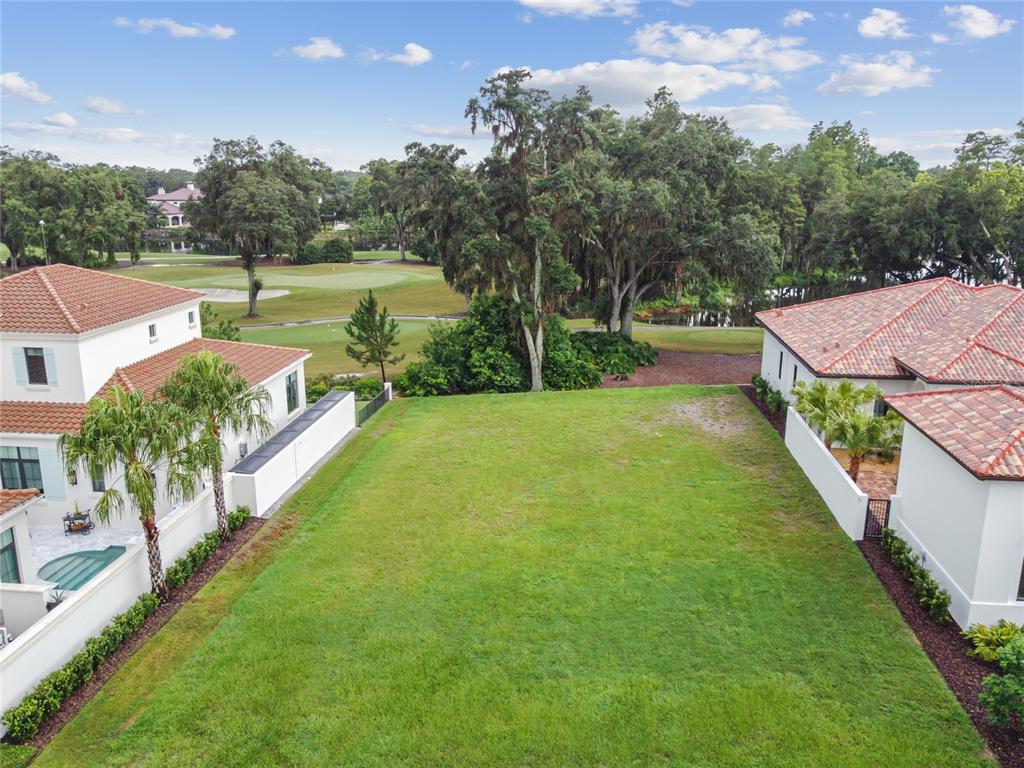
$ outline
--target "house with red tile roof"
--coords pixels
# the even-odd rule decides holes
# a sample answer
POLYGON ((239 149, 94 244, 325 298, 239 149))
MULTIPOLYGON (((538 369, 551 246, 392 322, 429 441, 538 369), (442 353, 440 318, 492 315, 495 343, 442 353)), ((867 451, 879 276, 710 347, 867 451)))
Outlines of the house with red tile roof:
MULTIPOLYGON (((58 449, 58 436, 78 430, 90 399, 107 393, 114 384, 152 396, 186 356, 207 349, 231 363, 252 387, 264 387, 270 395, 269 412, 275 431, 287 425, 305 409, 304 362, 310 355, 306 350, 202 338, 198 312, 203 293, 117 274, 60 264, 23 271, 0 281, 0 486, 5 489, 42 488, 45 497, 32 507, 33 524, 56 526, 75 507, 90 509, 112 478, 93 478, 83 469, 74 480, 66 479, 58 449)), ((233 436, 228 444, 224 465, 230 467, 257 445, 251 436, 233 436)), ((163 511, 170 508, 170 500, 161 500, 163 511)))
POLYGON ((905 423, 896 493, 891 497, 889 525, 921 555, 925 564, 952 597, 951 615, 963 628, 974 623, 990 624, 1005 619, 1024 624, 1024 388, 1001 384, 985 386, 915 392, 886 397, 887 404, 904 418, 905 423))
POLYGON ((970 286, 949 278, 938 278, 759 312, 755 321, 764 328, 761 375, 788 397, 795 382, 847 378, 861 385, 874 381, 887 395, 928 389, 1004 383, 1024 384, 1024 289, 1006 285, 970 286))
POLYGON ((788 396, 797 381, 850 379, 859 385, 874 382, 884 391, 884 404, 901 415, 905 422, 895 495, 872 500, 854 483, 794 410, 788 414, 786 443, 849 536, 859 539, 886 523, 908 542, 952 597, 951 615, 962 626, 1005 618, 1024 624, 1024 289, 1007 285, 970 286, 945 277, 760 312, 756 317, 765 330, 761 375, 788 396))
POLYGON ((158 210, 160 215, 166 218, 167 226, 172 228, 185 227, 189 224, 188 220, 182 209, 185 202, 203 197, 203 193, 197 188, 193 182, 189 181, 184 187, 168 192, 163 187, 159 188, 157 193, 146 198, 158 210))

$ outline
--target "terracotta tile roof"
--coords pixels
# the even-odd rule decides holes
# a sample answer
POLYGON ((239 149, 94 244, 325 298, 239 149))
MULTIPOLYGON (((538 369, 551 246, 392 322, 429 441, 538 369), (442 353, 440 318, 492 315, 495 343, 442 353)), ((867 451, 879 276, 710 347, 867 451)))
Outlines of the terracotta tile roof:
POLYGON ((820 377, 908 378, 912 373, 934 383, 1024 383, 1024 291, 1010 286, 972 287, 948 278, 939 278, 756 313, 757 320, 796 354, 820 377))
POLYGON ((102 397, 116 382, 129 391, 138 390, 151 397, 178 367, 183 357, 204 350, 214 352, 238 367, 238 372, 251 386, 255 386, 279 371, 305 358, 310 354, 308 350, 267 345, 198 338, 127 366, 117 368, 114 373, 96 394, 102 397))
POLYGON ((181 213, 181 210, 179 206, 171 202, 160 202, 159 209, 160 213, 165 214, 170 214, 175 215, 181 213))
POLYGON ((190 189, 183 187, 182 188, 161 194, 155 194, 147 197, 147 200, 156 202, 165 201, 182 201, 190 199, 194 197, 198 198, 204 195, 198 188, 190 189))
POLYGON ((69 403, 34 401, 0 401, 0 433, 61 434, 78 431, 88 406, 83 403, 69 403))
POLYGON ((40 489, 29 488, 31 489, 0 489, 0 516, 21 506, 27 502, 41 495, 40 489))
POLYGON ((78 334, 202 298, 202 292, 189 290, 109 273, 62 264, 58 264, 24 271, 0 280, 0 331, 78 334))
POLYGON ((942 448, 977 477, 989 479, 1024 480, 1024 389, 1000 385, 952 390, 938 390, 887 396, 886 401, 911 424, 942 448))

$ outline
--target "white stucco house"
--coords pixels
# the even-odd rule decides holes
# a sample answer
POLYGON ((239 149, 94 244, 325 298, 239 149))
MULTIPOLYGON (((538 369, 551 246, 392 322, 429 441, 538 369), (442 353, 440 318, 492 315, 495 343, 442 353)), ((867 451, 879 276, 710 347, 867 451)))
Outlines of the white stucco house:
POLYGON ((854 483, 814 433, 791 408, 787 418, 786 444, 847 534, 856 540, 878 534, 886 523, 907 541, 952 597, 952 615, 959 624, 991 623, 1003 618, 1024 623, 1024 290, 1010 285, 969 286, 946 277, 760 312, 756 319, 765 329, 761 374, 788 397, 795 382, 847 378, 859 385, 874 382, 885 395, 875 406, 894 408, 905 420, 895 495, 872 499, 854 483))
POLYGON ((959 625, 992 624, 1002 618, 1024 624, 1024 389, 1000 385, 894 395, 886 400, 904 419, 906 424, 896 493, 891 500, 889 525, 918 552, 933 575, 949 591, 952 599, 951 613, 959 625))
POLYGON ((202 193, 190 180, 184 187, 168 192, 161 186, 157 193, 147 197, 148 201, 157 206, 161 215, 166 218, 167 226, 173 228, 188 226, 189 222, 182 210, 184 203, 194 198, 202 198, 202 193))
POLYGON ((888 394, 961 386, 1007 383, 1024 384, 1024 347, 1020 342, 1020 330, 1024 325, 1024 290, 1008 285, 970 286, 949 278, 938 278, 759 312, 755 321, 765 329, 760 374, 788 398, 796 381, 851 379, 860 386, 872 381, 888 394))

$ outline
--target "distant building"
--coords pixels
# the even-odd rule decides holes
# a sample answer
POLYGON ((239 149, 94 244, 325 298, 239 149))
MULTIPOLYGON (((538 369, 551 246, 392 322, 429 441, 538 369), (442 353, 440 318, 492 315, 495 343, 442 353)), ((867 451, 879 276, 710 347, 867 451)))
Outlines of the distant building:
POLYGON ((158 205, 160 214, 167 218, 167 227, 183 227, 188 226, 188 220, 182 211, 182 207, 185 202, 194 198, 201 198, 204 194, 190 181, 183 187, 167 193, 163 186, 159 188, 157 194, 149 196, 147 200, 158 205))

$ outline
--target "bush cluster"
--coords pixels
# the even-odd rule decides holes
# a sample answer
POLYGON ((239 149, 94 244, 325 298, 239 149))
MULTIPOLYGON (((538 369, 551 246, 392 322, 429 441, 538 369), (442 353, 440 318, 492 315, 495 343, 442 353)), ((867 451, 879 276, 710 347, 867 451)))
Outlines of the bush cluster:
POLYGON ((1018 729, 1024 726, 1024 635, 1019 634, 998 651, 996 659, 1003 674, 992 674, 984 678, 979 699, 986 709, 991 722, 996 725, 1006 725, 1015 715, 1018 729))
POLYGON ((300 248, 295 260, 297 264, 304 265, 323 263, 350 263, 353 259, 353 245, 348 239, 333 238, 320 243, 310 242, 300 248))
POLYGON ((353 375, 329 374, 322 374, 315 377, 306 377, 306 396, 307 404, 311 405, 333 390, 354 391, 357 400, 367 400, 371 399, 383 390, 383 384, 377 379, 361 377, 353 375))
POLYGON ((780 390, 773 388, 767 380, 759 374, 752 375, 752 383, 755 393, 765 406, 772 413, 783 413, 787 410, 789 403, 780 390))
POLYGON ((218 531, 213 531, 208 533, 198 542, 189 549, 183 557, 179 559, 166 570, 166 581, 169 588, 176 588, 180 586, 200 567, 217 548, 220 544, 220 536, 218 531))
POLYGON ((87 640, 83 648, 63 666, 46 677, 16 706, 6 711, 1 719, 8 730, 5 738, 16 743, 24 742, 35 735, 44 719, 55 712, 79 687, 90 679, 103 660, 114 652, 141 627, 146 618, 157 610, 160 601, 155 594, 147 593, 139 598, 129 610, 115 617, 99 636, 87 640))
POLYGON ((907 577, 917 594, 919 603, 936 622, 945 623, 949 621, 948 610, 951 604, 951 598, 922 563, 919 557, 905 541, 888 528, 884 528, 882 534, 882 545, 898 569, 907 577))
POLYGON ((252 515, 251 508, 245 505, 240 505, 233 511, 228 514, 228 524, 229 530, 233 532, 238 530, 243 527, 248 520, 252 515))
MULTIPOLYGON (((499 296, 485 296, 474 300, 466 317, 456 323, 432 328, 422 351, 422 361, 411 363, 405 374, 396 378, 395 385, 403 394, 413 396, 483 393, 521 392, 530 389, 530 367, 525 342, 510 300, 499 296)), ((619 334, 593 333, 571 333, 560 316, 553 315, 546 318, 542 375, 545 388, 555 390, 595 388, 600 385, 603 373, 630 373, 639 365, 651 365, 656 359, 656 352, 647 344, 633 341, 619 334)))
POLYGON ((381 381, 371 378, 361 378, 356 380, 352 389, 354 392, 357 400, 371 400, 383 391, 383 385, 381 381))
POLYGON ((968 656, 987 662, 996 662, 1000 650, 1024 632, 1024 628, 1002 618, 997 624, 991 625, 976 624, 972 625, 961 633, 963 637, 970 641, 973 647, 967 652, 968 656))

